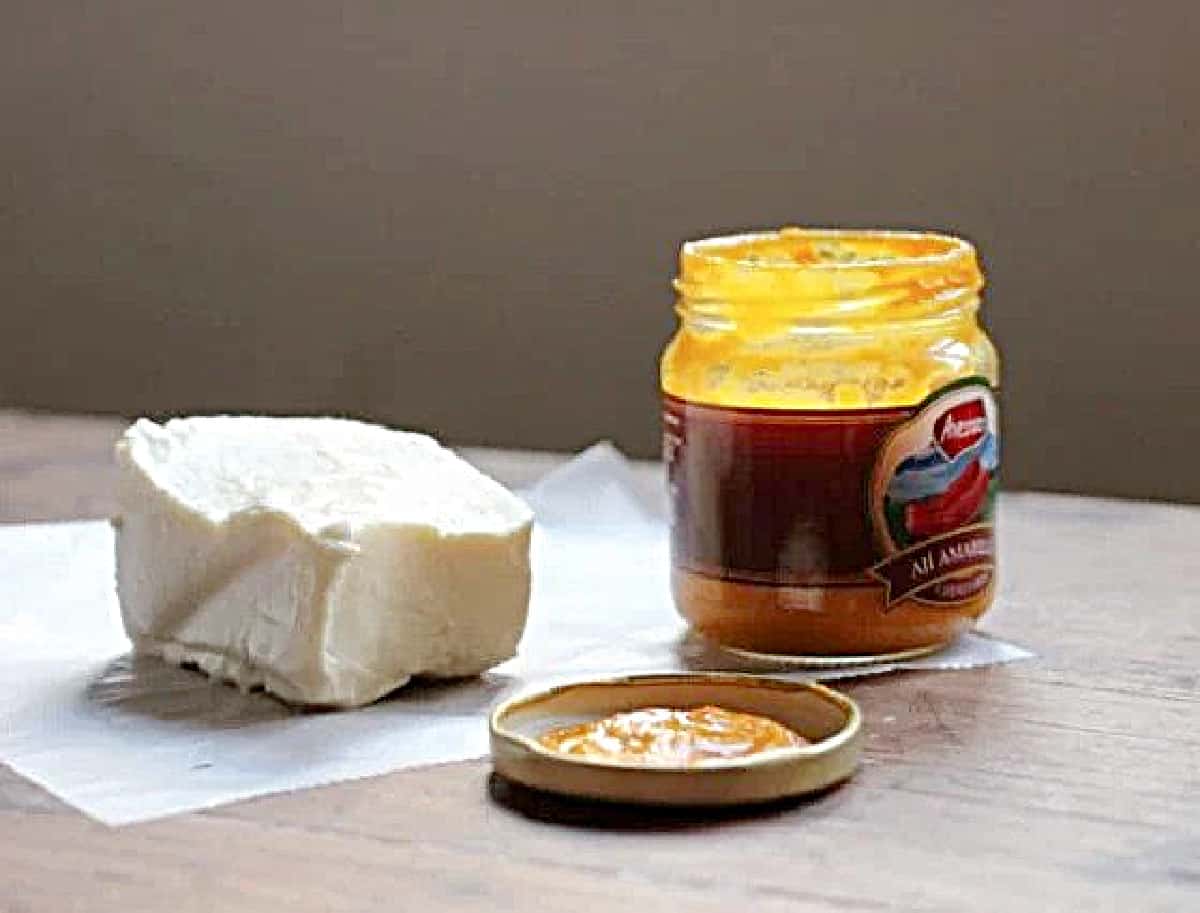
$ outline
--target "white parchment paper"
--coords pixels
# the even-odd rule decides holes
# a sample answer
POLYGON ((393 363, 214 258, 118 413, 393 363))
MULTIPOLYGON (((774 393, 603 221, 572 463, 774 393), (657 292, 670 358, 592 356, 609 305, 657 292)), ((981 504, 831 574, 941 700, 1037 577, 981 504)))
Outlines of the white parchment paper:
POLYGON ((595 674, 715 668, 770 672, 798 678, 833 678, 907 669, 965 668, 1026 658, 1032 653, 982 634, 969 635, 938 655, 900 663, 799 673, 740 661, 688 638, 669 601, 667 544, 661 500, 640 497, 626 461, 609 445, 597 445, 525 492, 538 517, 534 543, 534 590, 529 626, 518 657, 477 680, 413 685, 374 706, 350 712, 297 712, 262 694, 247 694, 155 660, 133 659, 121 627, 113 582, 112 532, 106 522, 0 526, 0 760, 78 809, 109 825, 137 822, 261 795, 425 765, 480 757, 487 752, 486 711, 503 695, 538 680, 595 674))

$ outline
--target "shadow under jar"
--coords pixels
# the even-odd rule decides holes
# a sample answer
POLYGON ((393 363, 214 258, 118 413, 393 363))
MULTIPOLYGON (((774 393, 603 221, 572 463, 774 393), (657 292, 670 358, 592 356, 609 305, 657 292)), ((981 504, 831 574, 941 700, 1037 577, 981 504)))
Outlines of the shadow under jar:
POLYGON ((664 445, 671 495, 673 591, 678 612, 700 633, 729 647, 816 663, 863 661, 936 649, 970 627, 991 603, 995 584, 994 510, 998 471, 997 352, 978 320, 982 276, 973 246, 960 239, 933 233, 791 229, 690 242, 682 247, 677 287, 680 328, 663 353, 664 445))

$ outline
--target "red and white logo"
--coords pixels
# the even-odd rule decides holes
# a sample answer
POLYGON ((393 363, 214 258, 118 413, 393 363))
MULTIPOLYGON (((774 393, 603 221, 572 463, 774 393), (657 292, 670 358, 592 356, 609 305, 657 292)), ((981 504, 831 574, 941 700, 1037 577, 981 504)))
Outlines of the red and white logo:
POLYGON ((947 459, 952 459, 964 451, 978 444, 987 433, 988 425, 986 407, 981 397, 958 404, 938 417, 933 426, 933 439, 935 445, 947 459))

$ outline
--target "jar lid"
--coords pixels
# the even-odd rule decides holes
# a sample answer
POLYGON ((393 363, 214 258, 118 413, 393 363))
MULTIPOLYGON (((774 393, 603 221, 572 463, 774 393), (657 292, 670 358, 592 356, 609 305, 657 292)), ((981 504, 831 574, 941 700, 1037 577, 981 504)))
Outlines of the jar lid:
POLYGON ((855 771, 861 747, 862 719, 856 703, 847 696, 823 685, 750 675, 714 673, 640 675, 580 681, 522 693, 498 705, 490 716, 491 755, 496 773, 523 786, 581 798, 639 804, 678 806, 723 806, 763 802, 819 791, 848 778, 855 771), (685 766, 667 766, 611 761, 563 753, 540 743, 539 736, 553 729, 601 719, 611 714, 653 707, 688 709, 707 705, 768 718, 802 736, 809 744, 685 766))

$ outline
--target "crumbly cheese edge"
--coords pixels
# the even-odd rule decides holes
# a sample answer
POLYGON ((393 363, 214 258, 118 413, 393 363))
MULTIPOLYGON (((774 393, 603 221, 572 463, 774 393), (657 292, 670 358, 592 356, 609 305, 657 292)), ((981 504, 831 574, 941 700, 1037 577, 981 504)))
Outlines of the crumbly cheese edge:
POLYGON ((197 646, 154 638, 136 637, 133 642, 136 655, 160 657, 166 663, 176 666, 195 664, 206 676, 215 681, 234 686, 244 693, 260 690, 292 706, 349 709, 367 705, 408 684, 414 676, 406 675, 390 680, 383 686, 337 698, 303 694, 292 685, 290 681, 269 669, 246 661, 241 656, 209 646, 197 646))
MULTIPOLYGON (((358 537, 373 529, 399 523, 445 539, 481 535, 477 530, 454 531, 432 524, 407 519, 397 520, 382 516, 353 524, 345 519, 331 521, 317 530, 306 526, 292 513, 266 504, 253 504, 239 510, 219 514, 205 510, 202 506, 179 497, 168 480, 163 479, 160 467, 152 457, 146 428, 161 429, 167 427, 145 418, 141 418, 129 426, 113 447, 117 462, 123 470, 137 475, 150 484, 158 495, 212 529, 251 515, 270 515, 287 521, 308 539, 341 554, 356 554, 358 537)), ((501 536, 512 535, 533 524, 535 517, 532 509, 522 498, 430 436, 411 432, 394 431, 395 433, 417 435, 430 441, 444 454, 455 460, 498 498, 506 500, 514 515, 509 522, 483 534, 501 536)), ((113 526, 119 526, 120 514, 113 519, 113 526)))

